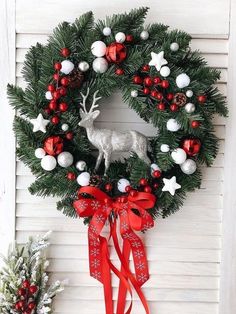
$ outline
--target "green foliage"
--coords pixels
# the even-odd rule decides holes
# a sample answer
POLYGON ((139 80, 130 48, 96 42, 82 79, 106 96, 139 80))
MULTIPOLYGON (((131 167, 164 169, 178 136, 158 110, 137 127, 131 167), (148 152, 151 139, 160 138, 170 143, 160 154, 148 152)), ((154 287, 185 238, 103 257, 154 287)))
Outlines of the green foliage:
MULTIPOLYGON (((21 114, 15 119, 14 128, 18 142, 17 155, 29 167, 36 176, 36 180, 30 187, 31 193, 43 196, 53 195, 63 199, 56 205, 66 216, 77 217, 73 204, 78 186, 76 182, 67 180, 67 172, 72 172, 77 176, 82 172, 75 168, 75 161, 85 160, 88 165, 87 169, 92 175, 95 163, 95 156, 88 140, 85 130, 79 127, 80 117, 79 113, 81 98, 80 92, 85 93, 89 86, 91 92, 87 102, 91 104, 93 93, 98 89, 100 97, 108 97, 118 89, 122 92, 123 101, 127 103, 146 122, 154 125, 153 138, 149 138, 150 150, 148 154, 152 162, 158 164, 162 171, 162 177, 169 178, 175 175, 178 183, 182 186, 173 196, 167 192, 162 192, 163 183, 161 178, 157 180, 151 176, 150 167, 145 164, 135 155, 122 161, 114 161, 104 177, 104 162, 97 173, 100 178, 98 182, 98 187, 104 190, 105 185, 108 181, 114 186, 109 196, 116 196, 121 194, 116 188, 118 178, 130 178, 133 187, 142 190, 138 181, 143 177, 148 179, 150 185, 157 182, 160 187, 153 191, 157 197, 156 205, 150 212, 155 217, 159 215, 165 217, 175 212, 183 203, 186 193, 200 187, 201 175, 199 168, 193 175, 185 175, 171 158, 171 151, 180 146, 184 138, 198 137, 202 144, 199 154, 193 158, 198 165, 204 164, 211 166, 218 152, 218 140, 214 133, 214 126, 212 120, 215 114, 226 116, 228 112, 224 96, 220 94, 215 85, 220 76, 220 72, 209 67, 199 51, 192 51, 189 46, 191 38, 187 33, 177 30, 168 30, 168 26, 158 23, 143 26, 148 9, 142 7, 123 14, 116 14, 103 21, 94 22, 93 12, 89 12, 84 14, 72 23, 63 22, 56 28, 45 46, 38 44, 30 49, 27 54, 23 69, 23 74, 28 86, 23 90, 17 86, 8 85, 9 103, 21 114), (55 82, 52 77, 55 72, 53 67, 54 63, 64 60, 60 50, 65 47, 69 48, 72 54, 67 58, 72 61, 77 69, 79 61, 87 61, 91 69, 84 74, 84 81, 80 89, 76 88, 69 88, 66 95, 59 99, 69 104, 69 110, 60 114, 60 123, 56 125, 49 124, 45 134, 39 132, 33 133, 31 123, 27 120, 35 117, 41 112, 45 118, 50 119, 52 114, 47 115, 44 110, 48 105, 49 101, 45 99, 45 92, 49 83, 60 86, 60 82, 55 82), (156 108, 158 100, 151 96, 147 97, 142 91, 143 85, 133 84, 133 76, 137 74, 143 78, 148 74, 141 70, 142 65, 149 63, 151 52, 158 53, 163 50, 172 74, 168 78, 170 86, 167 91, 162 90, 166 103, 166 110, 161 111, 156 108), (109 64, 108 70, 102 74, 94 72, 92 68, 94 57, 91 52, 91 46, 94 41, 101 40, 108 45, 115 41, 115 35, 120 31, 133 36, 133 43, 125 42, 127 50, 127 58, 120 64, 109 64), (43 147, 45 139, 53 135, 60 135, 64 141, 64 150, 72 153, 74 157, 74 163, 68 170, 58 166, 51 172, 44 171, 34 153, 36 148, 43 147), (182 106, 176 113, 169 110, 171 102, 166 100, 167 93, 185 93, 187 89, 193 90, 193 97, 186 100, 195 104, 196 109, 194 113, 188 114, 182 106), (182 73, 187 73, 191 79, 190 85, 182 90, 177 87, 175 82, 176 76, 182 73), (182 127, 178 132, 167 131, 166 124, 170 118, 176 119, 182 127), (66 140, 65 133, 61 128, 62 123, 67 123, 74 136, 72 140, 66 140), (145 29, 149 32, 149 38, 145 41, 140 38, 140 32, 145 29), (112 30, 111 36, 104 36, 103 31, 104 26, 109 26, 112 30), (169 45, 176 41, 179 45, 178 51, 172 52, 169 45), (161 152, 161 144, 169 144, 170 152, 166 153, 161 152), (195 129, 190 126, 193 119, 201 122, 200 127, 195 129), (202 105, 198 101, 198 95, 206 95, 206 102, 202 105), (115 70, 119 67, 124 69, 124 75, 116 75, 115 70), (133 90, 138 90, 138 97, 130 97, 133 90)), ((151 67, 149 73, 151 77, 160 76, 155 67, 151 67)))

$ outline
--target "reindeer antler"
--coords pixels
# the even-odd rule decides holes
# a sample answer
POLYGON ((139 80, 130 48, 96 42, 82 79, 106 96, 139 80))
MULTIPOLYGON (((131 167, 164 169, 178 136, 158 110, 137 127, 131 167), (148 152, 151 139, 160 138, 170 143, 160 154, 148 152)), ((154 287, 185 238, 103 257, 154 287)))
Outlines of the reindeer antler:
POLYGON ((96 90, 93 96, 93 102, 90 108, 89 113, 90 113, 96 108, 100 105, 96 104, 97 101, 103 97, 96 97, 99 91, 98 89, 97 92, 96 90))
POLYGON ((87 111, 86 106, 86 101, 89 95, 90 90, 91 89, 87 88, 87 91, 85 95, 81 92, 80 93, 82 97, 83 101, 80 104, 82 107, 85 113, 90 113, 96 108, 100 105, 96 104, 97 101, 103 97, 96 97, 99 91, 98 90, 94 93, 93 97, 93 101, 91 106, 89 110, 90 111, 87 111))
POLYGON ((88 113, 86 109, 86 101, 88 97, 90 90, 91 89, 87 88, 87 92, 85 96, 81 91, 80 93, 82 97, 83 100, 80 104, 82 107, 85 113, 88 113))

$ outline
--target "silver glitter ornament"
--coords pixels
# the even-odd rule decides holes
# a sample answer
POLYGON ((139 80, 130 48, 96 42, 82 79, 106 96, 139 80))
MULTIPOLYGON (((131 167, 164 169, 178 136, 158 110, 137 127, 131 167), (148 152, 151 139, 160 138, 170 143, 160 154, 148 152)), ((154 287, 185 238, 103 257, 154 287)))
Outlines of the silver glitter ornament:
POLYGON ((194 112, 195 110, 195 105, 192 103, 187 103, 184 108, 185 108, 185 111, 190 114, 194 112))
POLYGON ((79 70, 82 70, 80 71, 85 72, 89 70, 89 66, 88 62, 84 61, 81 61, 78 66, 79 70))
POLYGON ((131 93, 131 97, 135 97, 134 98, 138 96, 138 91, 136 90, 132 90, 131 93))
POLYGON ((196 170, 197 166, 196 167, 196 162, 194 160, 190 159, 186 159, 186 161, 180 165, 182 172, 188 175, 189 175, 193 174, 196 170))
POLYGON ((143 40, 147 40, 149 38, 149 34, 148 31, 144 30, 143 30, 140 35, 140 38, 143 40))
POLYGON ((108 169, 110 165, 111 161, 111 156, 114 151, 131 152, 135 152, 141 160, 150 165, 150 160, 147 155, 147 149, 148 145, 147 138, 142 134, 136 131, 129 131, 124 133, 112 130, 106 129, 99 129, 95 128, 93 124, 97 117, 99 116, 100 112, 99 110, 95 110, 99 105, 95 103, 102 97, 97 97, 98 91, 95 92, 93 96, 93 102, 88 112, 86 106, 86 101, 89 95, 89 87, 85 96, 82 92, 81 95, 83 100, 81 104, 80 114, 81 120, 78 125, 86 129, 88 139, 99 151, 98 157, 96 162, 95 171, 98 170, 99 167, 103 158, 105 159, 105 174, 108 169))
POLYGON ((80 171, 84 171, 86 167, 86 162, 82 160, 78 161, 76 164, 76 168, 80 171))
POLYGON ((170 47, 171 51, 175 52, 179 50, 179 44, 175 42, 171 43, 170 47))
POLYGON ((62 167, 66 168, 72 165, 73 163, 73 155, 69 152, 65 152, 65 151, 61 153, 60 153, 57 158, 58 164, 62 167))

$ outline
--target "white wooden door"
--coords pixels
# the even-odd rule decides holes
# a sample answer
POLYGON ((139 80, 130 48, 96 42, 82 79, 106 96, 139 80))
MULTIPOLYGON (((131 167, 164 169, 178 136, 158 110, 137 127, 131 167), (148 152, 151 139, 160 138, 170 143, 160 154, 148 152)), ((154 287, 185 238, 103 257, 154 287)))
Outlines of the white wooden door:
MULTIPOLYGON (((29 170, 20 162, 16 160, 16 169, 14 155, 15 142, 11 131, 12 113, 7 103, 4 91, 6 82, 10 80, 23 87, 25 86, 21 73, 22 65, 27 49, 38 41, 44 43, 54 27, 63 20, 72 21, 87 10, 93 10, 96 18, 103 18, 107 14, 120 12, 144 5, 150 7, 147 22, 163 22, 174 28, 182 29, 193 35, 192 48, 200 50, 211 66, 221 70, 221 78, 217 84, 222 93, 227 95, 228 68, 228 47, 230 32, 230 0, 198 0, 162 1, 158 0, 136 1, 116 1, 40 0, 0 0, 1 29, 0 40, 4 54, 0 61, 1 74, 6 73, 0 80, 1 94, 4 106, 0 108, 1 148, 0 162, 1 166, 0 202, 1 208, 0 236, 5 242, 1 244, 2 249, 14 235, 19 243, 24 243, 29 236, 53 229, 52 245, 48 253, 51 261, 50 270, 52 279, 69 279, 69 283, 64 292, 55 301, 55 312, 59 314, 79 313, 94 314, 104 314, 103 291, 99 283, 90 277, 88 272, 87 229, 80 220, 68 219, 56 210, 55 199, 49 198, 43 199, 30 195, 27 189, 33 178, 29 170)), ((231 241, 233 225, 231 225, 231 232, 225 232, 224 265, 221 272, 222 217, 223 205, 225 134, 225 119, 217 118, 215 122, 216 133, 220 140, 220 151, 212 168, 203 168, 203 179, 201 189, 189 195, 182 210, 165 220, 159 219, 156 223, 156 228, 146 234, 145 240, 150 269, 151 278, 143 288, 149 302, 152 314, 218 314, 219 308, 220 278, 223 273, 222 285, 224 289, 229 290, 230 258, 228 246, 232 249, 231 241)), ((102 126, 110 126, 111 122, 118 129, 126 129, 131 122, 133 127, 149 135, 152 131, 130 110, 120 101, 119 96, 115 96, 103 103, 101 118, 98 124, 102 126)), ((222 314, 235 314, 235 290, 228 294, 222 290, 222 314)), ((227 201, 226 218, 231 220, 228 209, 236 197, 232 195, 227 201)), ((227 136, 232 137, 233 122, 236 120, 234 116, 230 120, 227 136)), ((136 300, 133 313, 139 314, 144 313, 136 300)), ((226 147, 229 152, 233 143, 231 138, 226 147)), ((230 99, 232 104, 235 95, 231 86, 232 94, 230 99)), ((235 10, 235 1, 231 1, 231 9, 235 10)), ((117 280, 114 284, 115 298, 117 289, 117 280)), ((228 162, 234 163, 229 153, 228 162)), ((231 42, 233 52, 235 43, 231 42)), ((231 183, 226 180, 228 188, 231 183)))

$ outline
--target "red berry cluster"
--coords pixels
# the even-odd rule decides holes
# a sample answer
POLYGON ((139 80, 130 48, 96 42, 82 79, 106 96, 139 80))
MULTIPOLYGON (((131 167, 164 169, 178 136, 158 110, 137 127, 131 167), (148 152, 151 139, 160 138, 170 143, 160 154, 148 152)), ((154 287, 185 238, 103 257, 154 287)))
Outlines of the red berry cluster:
POLYGON ((38 288, 37 286, 30 283, 29 280, 24 280, 22 283, 21 287, 19 288, 17 293, 18 295, 19 300, 15 303, 14 308, 18 313, 25 314, 31 314, 35 308, 35 306, 36 308, 35 297, 36 292, 37 294, 38 288))
MULTIPOLYGON (((70 82, 68 77, 66 76, 61 77, 59 72, 60 72, 61 67, 62 67, 60 62, 56 62, 54 65, 55 72, 53 75, 53 83, 52 83, 47 86, 47 90, 52 93, 51 94, 53 99, 50 101, 48 105, 44 110, 46 114, 51 116, 51 123, 55 125, 57 125, 60 121, 60 114, 67 111, 69 106, 68 107, 68 103, 63 100, 62 101, 62 97, 66 96, 67 92, 67 89, 70 82)), ((61 55, 66 58, 70 55, 70 50, 67 48, 62 48, 61 51, 61 55)), ((69 141, 70 140, 74 137, 72 132, 68 132, 66 133, 66 137, 69 141)))
POLYGON ((143 86, 142 91, 142 93, 148 97, 157 102, 156 106, 158 110, 163 111, 166 109, 166 105, 168 104, 170 108, 171 111, 176 111, 178 110, 178 106, 173 102, 174 96, 175 95, 167 91, 170 85, 168 80, 167 79, 163 79, 163 81, 159 76, 151 77, 149 74, 150 67, 149 65, 145 65, 141 68, 141 72, 140 74, 136 74, 133 78, 133 83, 143 86))
POLYGON ((157 179, 161 178, 161 171, 157 170, 156 170, 152 172, 153 181, 152 179, 150 183, 149 180, 145 178, 141 178, 139 181, 140 188, 142 188, 144 192, 151 193, 154 188, 156 190, 159 186, 157 179))

